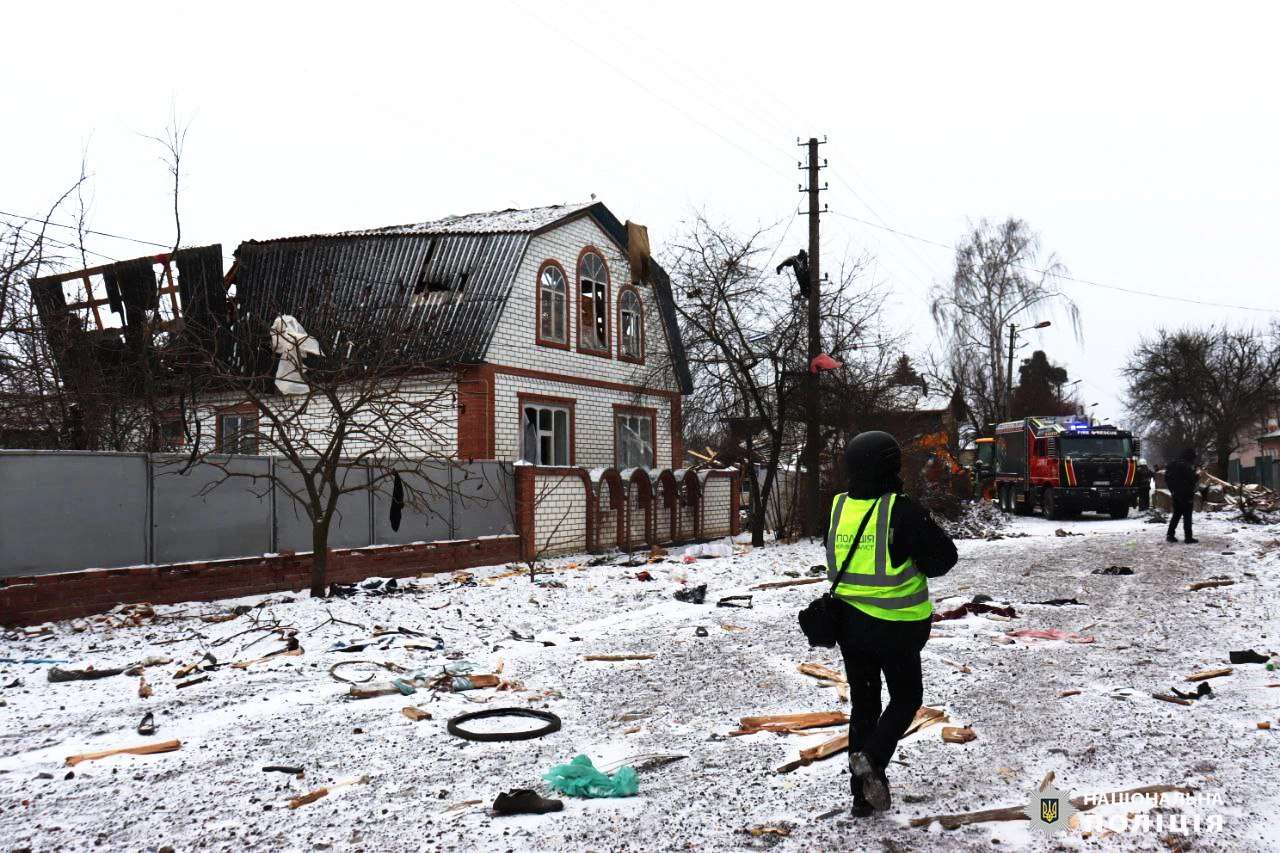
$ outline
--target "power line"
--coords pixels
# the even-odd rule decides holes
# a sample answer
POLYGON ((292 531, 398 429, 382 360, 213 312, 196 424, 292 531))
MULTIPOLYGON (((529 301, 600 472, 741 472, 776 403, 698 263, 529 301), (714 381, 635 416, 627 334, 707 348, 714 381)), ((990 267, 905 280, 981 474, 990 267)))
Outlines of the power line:
MULTIPOLYGON (((1154 298, 1206 306, 1253 311, 1264 313, 1280 313, 1280 309, 1214 302, 1156 293, 1115 285, 1096 282, 1061 273, 1051 273, 1057 278, 1099 288, 1154 298)), ((897 230, 847 214, 832 211, 835 215, 856 221, 868 226, 892 232, 917 241, 953 251, 953 247, 919 236, 897 230)), ((1030 272, 1050 275, 1049 271, 1021 263, 1016 262, 1012 265, 1030 272)))
MULTIPOLYGON (((83 229, 83 233, 115 239, 124 240, 129 242, 172 250, 171 245, 113 234, 90 229, 83 229)), ((82 231, 78 227, 45 220, 41 218, 28 216, 0 211, 0 215, 30 222, 39 222, 55 227, 71 230, 82 231)))

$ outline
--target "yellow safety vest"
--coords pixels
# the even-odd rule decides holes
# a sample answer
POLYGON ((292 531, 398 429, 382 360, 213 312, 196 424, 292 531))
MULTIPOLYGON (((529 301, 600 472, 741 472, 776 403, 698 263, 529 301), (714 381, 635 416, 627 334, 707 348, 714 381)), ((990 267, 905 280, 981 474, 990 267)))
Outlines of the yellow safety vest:
POLYGON ((888 554, 891 536, 890 519, 896 495, 890 494, 880 497, 878 505, 874 499, 862 500, 841 493, 834 499, 827 539, 828 580, 834 583, 865 515, 875 506, 876 517, 868 520, 857 548, 835 590, 835 596, 872 616, 891 621, 913 621, 930 617, 933 611, 925 576, 919 572, 910 558, 892 567, 888 554))

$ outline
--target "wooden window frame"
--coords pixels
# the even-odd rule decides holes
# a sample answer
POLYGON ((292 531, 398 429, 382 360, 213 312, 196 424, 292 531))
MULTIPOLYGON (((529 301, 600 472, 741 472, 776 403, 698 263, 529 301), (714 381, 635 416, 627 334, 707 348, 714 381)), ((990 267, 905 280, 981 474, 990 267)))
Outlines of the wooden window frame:
POLYGON ((617 357, 619 361, 641 365, 645 364, 645 310, 644 301, 638 288, 632 283, 619 288, 617 299, 617 336, 618 352, 617 357), (622 320, 624 296, 630 293, 636 297, 637 308, 638 356, 632 356, 625 353, 624 348, 624 324, 622 320))
MULTIPOLYGON (((524 458, 523 438, 524 434, 524 409, 529 406, 566 409, 568 413, 568 457, 567 466, 571 467, 576 464, 576 399, 546 395, 517 393, 517 454, 520 459, 524 458)), ((545 467, 558 467, 541 463, 530 463, 545 467)))
POLYGON ((187 447, 186 429, 181 410, 176 409, 160 413, 157 422, 156 446, 162 452, 169 450, 179 450, 187 447), (178 439, 172 441, 166 440, 164 436, 164 425, 176 423, 180 426, 178 439))
POLYGON ((261 414, 256 406, 252 404, 242 404, 216 409, 214 414, 215 422, 215 453, 222 455, 260 455, 261 447, 261 414), (230 415, 252 415, 254 419, 255 452, 251 454, 226 454, 223 449, 224 445, 223 417, 230 415))
POLYGON ((572 318, 575 312, 571 309, 576 303, 574 298, 575 294, 571 291, 570 280, 560 263, 549 258, 540 264, 535 280, 535 343, 540 346, 570 351, 573 332, 572 318), (551 267, 559 272, 564 282, 565 337, 563 341, 545 338, 541 328, 543 291, 542 280, 544 272, 551 267))
POLYGON ((654 407, 648 407, 614 403, 612 409, 612 423, 614 458, 614 467, 621 469, 621 437, 618 421, 621 416, 646 416, 650 418, 650 445, 653 456, 651 468, 660 468, 657 439, 658 410, 654 407))
POLYGON ((580 251, 575 267, 575 283, 574 298, 575 312, 578 316, 577 331, 577 352, 608 359, 612 359, 611 336, 612 313, 609 309, 611 304, 611 273, 605 254, 593 245, 588 245, 580 251), (584 325, 581 320, 582 298, 582 268, 583 260, 589 254, 594 254, 600 259, 604 272, 604 295, 605 309, 603 313, 605 325, 603 346, 599 348, 584 345, 583 338, 584 325))

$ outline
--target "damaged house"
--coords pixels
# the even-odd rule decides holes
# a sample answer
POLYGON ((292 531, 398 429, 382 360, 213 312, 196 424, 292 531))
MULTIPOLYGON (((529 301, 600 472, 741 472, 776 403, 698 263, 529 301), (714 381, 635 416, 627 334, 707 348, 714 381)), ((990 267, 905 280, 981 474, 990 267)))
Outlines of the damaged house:
POLYGON ((426 368, 400 404, 428 409, 436 425, 427 436, 404 437, 437 457, 517 461, 552 466, 679 468, 681 459, 681 399, 691 386, 667 274, 650 258, 645 228, 620 221, 601 203, 591 203, 457 216, 422 224, 242 243, 225 273, 221 246, 208 246, 35 280, 31 285, 64 382, 86 411, 105 394, 155 400, 150 417, 152 450, 268 454, 261 408, 236 398, 232 383, 195 393, 186 378, 214 356, 247 376, 262 377, 265 391, 285 401, 305 390, 313 359, 338 356, 356 363, 373 342, 392 348, 407 369, 426 368))

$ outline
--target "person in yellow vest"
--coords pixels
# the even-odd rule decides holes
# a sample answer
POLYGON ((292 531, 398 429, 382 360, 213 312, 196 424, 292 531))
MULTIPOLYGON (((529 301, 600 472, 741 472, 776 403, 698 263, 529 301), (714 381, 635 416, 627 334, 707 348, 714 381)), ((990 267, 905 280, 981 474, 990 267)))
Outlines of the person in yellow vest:
POLYGON ((838 641, 845 664, 851 699, 849 754, 854 817, 888 809, 891 797, 885 768, 923 700, 921 653, 930 633, 932 607, 926 578, 944 575, 958 562, 955 544, 918 502, 904 494, 900 471, 903 452, 895 439, 885 432, 862 432, 849 443, 844 457, 849 490, 834 499, 827 537, 828 577, 840 602, 838 641), (881 707, 881 676, 889 691, 889 705, 881 707))

